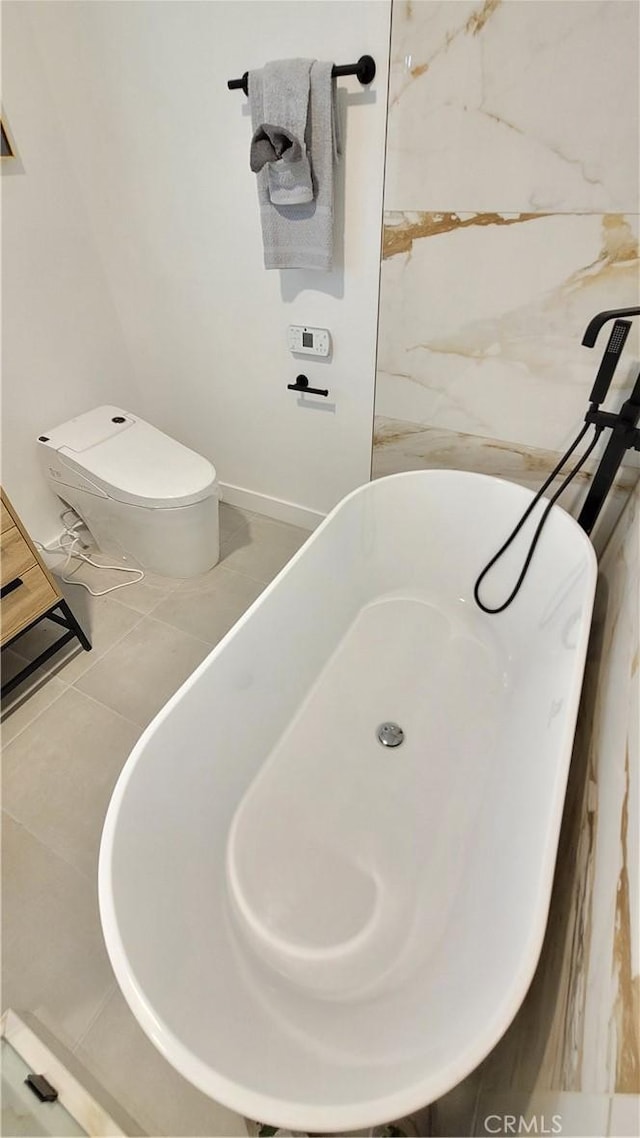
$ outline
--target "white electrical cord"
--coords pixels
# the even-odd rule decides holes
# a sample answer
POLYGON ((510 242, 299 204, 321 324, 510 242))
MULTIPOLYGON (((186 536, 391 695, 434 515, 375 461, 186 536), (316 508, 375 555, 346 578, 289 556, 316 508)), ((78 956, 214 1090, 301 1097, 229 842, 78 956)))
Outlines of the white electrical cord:
POLYGON ((79 535, 75 531, 84 524, 80 519, 70 527, 65 520, 65 515, 71 511, 65 510, 60 516, 64 528, 64 532, 56 544, 47 545, 34 540, 36 547, 44 552, 64 554, 66 558, 60 575, 63 582, 78 585, 85 589, 94 597, 99 597, 136 583, 143 579, 145 575, 143 570, 111 565, 103 565, 95 561, 86 554, 77 550, 76 546, 80 539, 79 535), (73 576, 81 567, 83 562, 96 568, 117 571, 136 575, 134 579, 110 587, 101 591, 96 591, 83 581, 74 580, 73 576), (67 569, 74 558, 80 562, 67 576, 67 569), (70 540, 68 544, 63 544, 66 538, 70 540))

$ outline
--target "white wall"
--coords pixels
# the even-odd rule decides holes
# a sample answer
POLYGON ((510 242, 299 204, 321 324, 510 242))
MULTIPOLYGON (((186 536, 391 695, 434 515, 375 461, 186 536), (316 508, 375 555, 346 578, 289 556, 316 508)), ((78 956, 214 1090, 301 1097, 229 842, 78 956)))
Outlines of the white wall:
POLYGON ((60 531, 58 499, 50 492, 36 464, 36 436, 56 423, 107 400, 131 402, 135 380, 127 344, 96 244, 92 226, 57 117, 55 103, 29 23, 26 4, 6 4, 3 9, 3 110, 16 141, 20 161, 2 162, 2 417, 3 433, 2 482, 34 537, 47 541, 60 531))
POLYGON ((373 405, 390 5, 386 0, 343 2, 193 2, 189 0, 15 4, 6 4, 4 39, 8 44, 3 105, 25 164, 26 176, 4 180, 7 245, 4 288, 14 299, 4 318, 11 332, 5 358, 5 423, 9 433, 3 478, 30 526, 38 520, 40 481, 32 459, 32 436, 49 425, 102 400, 122 403, 213 460, 223 484, 250 492, 225 495, 279 516, 311 524, 349 490, 369 477, 373 405), (349 63, 366 52, 375 56, 379 72, 371 89, 362 89, 355 78, 340 80, 346 155, 339 176, 338 218, 344 213, 344 264, 331 274, 264 270, 254 177, 247 168, 251 124, 244 93, 227 89, 226 80, 270 59, 299 54, 349 63), (333 360, 297 363, 286 348, 286 327, 292 322, 330 327, 336 347, 333 360), (302 401, 285 387, 302 370, 330 396, 302 401), (31 343, 54 304, 60 310, 43 352, 31 343), (49 100, 58 123, 36 120, 49 100), (62 254, 72 265, 67 277, 53 271, 62 254), (279 506, 281 500, 302 507, 298 512, 279 506), (43 272, 43 249, 51 267, 43 272))

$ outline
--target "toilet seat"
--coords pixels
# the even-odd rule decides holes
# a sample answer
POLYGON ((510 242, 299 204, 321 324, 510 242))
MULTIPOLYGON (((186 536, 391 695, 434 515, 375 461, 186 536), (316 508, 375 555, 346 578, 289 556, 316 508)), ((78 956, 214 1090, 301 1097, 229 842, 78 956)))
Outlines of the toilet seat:
POLYGON ((57 480, 64 483, 67 471, 89 491, 125 504, 155 509, 177 508, 193 504, 217 494, 216 471, 209 461, 136 416, 114 406, 102 406, 75 418, 40 437, 42 444, 57 452, 58 466, 57 480))

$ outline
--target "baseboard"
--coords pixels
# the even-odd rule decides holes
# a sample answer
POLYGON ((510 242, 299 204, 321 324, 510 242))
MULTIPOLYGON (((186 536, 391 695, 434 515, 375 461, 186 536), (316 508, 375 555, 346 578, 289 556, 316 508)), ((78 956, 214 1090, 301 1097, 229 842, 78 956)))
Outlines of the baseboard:
POLYGON ((325 514, 291 502, 236 486, 220 482, 222 501, 240 508, 249 510, 277 520, 291 524, 313 531, 325 518, 325 514))
MULTIPOLYGON (((20 1017, 11 1009, 6 1010, 0 1022, 0 1033, 28 1069, 35 1073, 43 1073, 58 1093, 58 1102, 87 1133, 96 1137, 113 1138, 117 1135, 141 1135, 145 1132, 112 1098, 96 1081, 75 1056, 46 1030, 31 1013, 21 1013, 20 1017)), ((47 1133, 46 1115, 47 1104, 39 1104, 36 1097, 30 1102, 30 1091, 22 1091, 22 1084, 15 1082, 13 1098, 17 1103, 24 1094, 24 1118, 32 1112, 44 1127, 39 1133, 47 1133)), ((23 1110, 19 1108, 18 1122, 23 1116, 23 1110)), ((27 1132, 21 1127, 13 1133, 27 1132)), ((15 1059, 12 1065, 15 1073, 15 1059)), ((19 1077, 25 1072, 23 1067, 19 1077)))

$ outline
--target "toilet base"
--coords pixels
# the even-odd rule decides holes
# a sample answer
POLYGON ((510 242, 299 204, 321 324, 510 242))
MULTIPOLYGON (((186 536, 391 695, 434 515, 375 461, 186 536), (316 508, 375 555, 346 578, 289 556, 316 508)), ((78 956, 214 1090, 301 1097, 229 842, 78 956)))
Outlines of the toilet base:
POLYGON ((51 483, 53 490, 64 503, 76 511, 94 538, 101 552, 116 557, 128 556, 135 560, 141 568, 168 577, 187 578, 207 572, 218 562, 220 553, 219 532, 219 500, 217 492, 196 503, 176 508, 147 508, 96 495, 77 487, 64 485, 57 481, 51 483))

